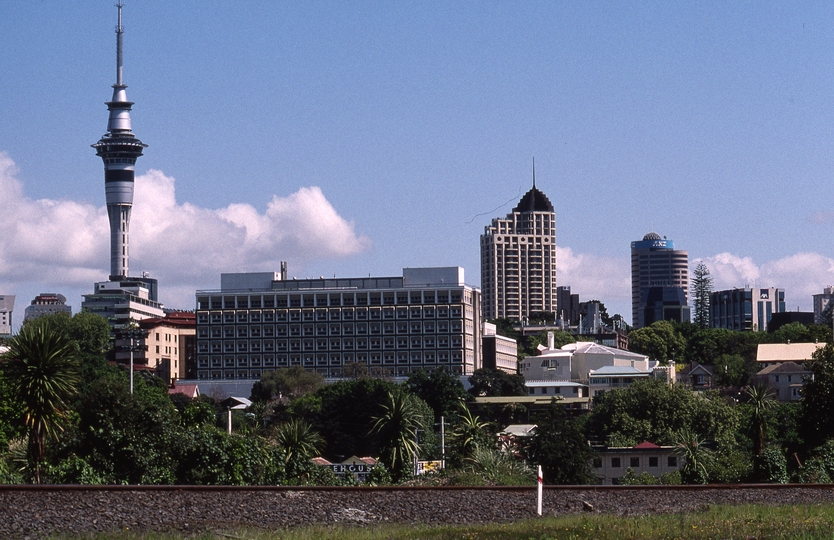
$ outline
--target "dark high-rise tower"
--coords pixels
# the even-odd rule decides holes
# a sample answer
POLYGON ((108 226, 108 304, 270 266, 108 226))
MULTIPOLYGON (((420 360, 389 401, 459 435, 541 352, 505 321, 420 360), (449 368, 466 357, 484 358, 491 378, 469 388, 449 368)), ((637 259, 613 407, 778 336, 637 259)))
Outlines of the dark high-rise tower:
POLYGON ((688 304, 689 274, 688 252, 674 249, 674 242, 653 232, 645 235, 642 240, 631 243, 632 306, 632 327, 641 328, 659 320, 673 320, 681 322, 690 322, 690 312, 688 304))
POLYGON ((108 129, 106 134, 96 143, 92 145, 104 162, 106 199, 110 228, 110 281, 118 280, 129 276, 129 227, 130 215, 133 202, 134 170, 136 160, 147 146, 134 136, 131 129, 130 112, 133 103, 127 100, 126 89, 122 76, 122 51, 123 31, 121 21, 122 1, 117 4, 118 10, 118 23, 116 28, 117 42, 117 59, 116 82, 113 86, 113 95, 111 101, 106 102, 109 112, 108 129))

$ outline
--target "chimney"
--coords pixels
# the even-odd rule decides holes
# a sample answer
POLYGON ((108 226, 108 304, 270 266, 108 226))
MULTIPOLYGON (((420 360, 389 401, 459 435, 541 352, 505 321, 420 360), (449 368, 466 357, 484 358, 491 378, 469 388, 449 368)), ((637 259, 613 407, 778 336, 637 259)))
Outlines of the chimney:
POLYGON ((547 336, 548 342, 547 340, 549 350, 553 350, 555 347, 555 340, 553 331, 548 331, 547 336))

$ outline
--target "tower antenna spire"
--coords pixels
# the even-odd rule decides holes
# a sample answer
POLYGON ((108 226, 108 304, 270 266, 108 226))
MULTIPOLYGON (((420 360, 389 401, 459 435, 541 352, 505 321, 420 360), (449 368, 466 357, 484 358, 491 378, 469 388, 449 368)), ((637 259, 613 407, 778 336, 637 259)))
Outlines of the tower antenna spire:
POLYGON ((533 188, 536 188, 535 168, 535 157, 533 157, 532 173, 533 179, 533 188))
POLYGON ((118 9, 118 21, 116 29, 117 39, 117 62, 116 85, 121 87, 123 84, 122 72, 123 62, 123 33, 121 12, 123 5, 121 0, 119 0, 116 5, 118 9))

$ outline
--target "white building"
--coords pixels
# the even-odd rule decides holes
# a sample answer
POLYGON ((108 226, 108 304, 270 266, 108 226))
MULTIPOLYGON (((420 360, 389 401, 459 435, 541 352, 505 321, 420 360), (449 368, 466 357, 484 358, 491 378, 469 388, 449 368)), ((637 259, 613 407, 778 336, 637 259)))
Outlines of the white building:
POLYGON ((163 305, 157 301, 156 292, 156 280, 148 277, 142 277, 96 283, 93 294, 83 295, 82 310, 86 312, 94 313, 106 318, 112 328, 122 328, 126 326, 132 321, 138 321, 150 318, 164 317, 163 305))
POLYGON ((487 368, 500 370, 510 374, 514 374, 518 373, 518 349, 516 340, 508 337, 502 336, 497 334, 497 328, 495 324, 484 322, 482 335, 483 345, 483 367, 487 368))
POLYGON ((485 227, 485 231, 480 240, 481 254, 481 286, 483 293, 483 314, 485 319, 506 318, 521 321, 536 312, 557 312, 555 211, 553 206, 546 196, 535 187, 535 170, 533 186, 522 198, 512 212, 503 219, 493 219, 491 225, 485 227))
POLYGON ((588 381, 590 371, 599 369, 607 366, 630 367, 645 371, 650 371, 649 360, 647 356, 590 342, 580 342, 568 344, 559 349, 554 349, 550 341, 550 346, 537 356, 525 358, 521 363, 520 372, 527 380, 559 380, 588 381))

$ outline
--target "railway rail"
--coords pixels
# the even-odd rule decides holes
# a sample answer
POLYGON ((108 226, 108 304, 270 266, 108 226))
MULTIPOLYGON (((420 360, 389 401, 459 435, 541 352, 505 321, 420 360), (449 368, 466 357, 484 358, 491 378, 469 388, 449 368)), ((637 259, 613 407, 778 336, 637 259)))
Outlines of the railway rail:
MULTIPOLYGON (((536 487, 396 487, 152 486, 2 485, 0 489, 0 538, 37 538, 59 533, 73 532, 81 534, 129 529, 187 532, 248 527, 275 529, 311 524, 400 522, 409 523, 462 523, 505 522, 536 517, 536 487)), ((743 485, 669 486, 544 486, 543 515, 594 512, 629 515, 699 511, 716 504, 834 504, 834 484, 799 485, 743 485)))

